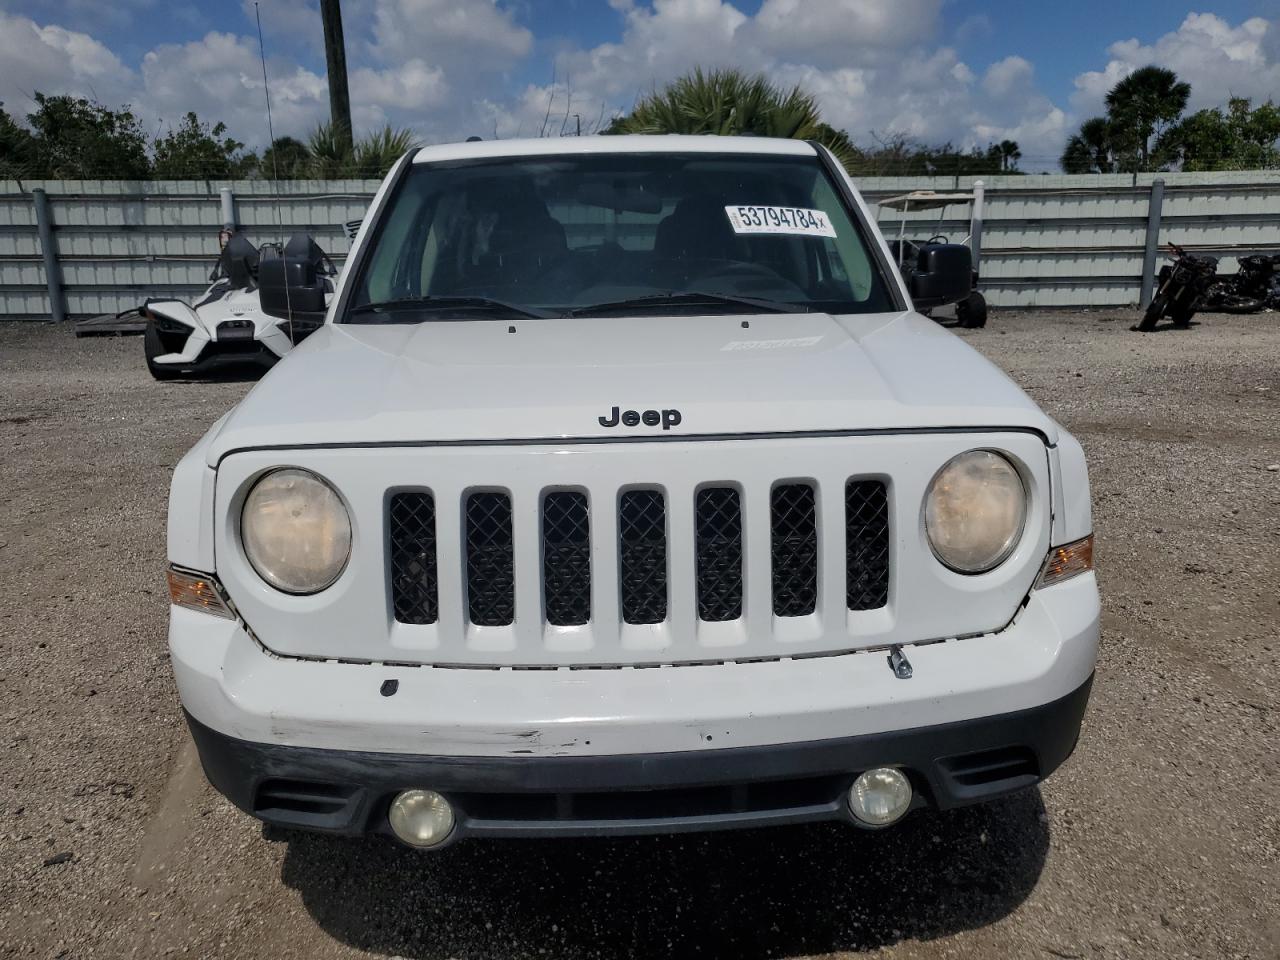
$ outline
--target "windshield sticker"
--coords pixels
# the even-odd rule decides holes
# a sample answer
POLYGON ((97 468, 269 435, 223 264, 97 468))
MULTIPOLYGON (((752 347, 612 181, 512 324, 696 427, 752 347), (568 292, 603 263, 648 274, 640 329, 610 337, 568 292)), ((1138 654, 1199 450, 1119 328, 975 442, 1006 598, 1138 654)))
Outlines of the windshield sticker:
POLYGON ((836 233, 826 214, 820 210, 804 208, 769 206, 732 205, 724 207, 735 234, 782 234, 819 236, 835 238, 836 233))

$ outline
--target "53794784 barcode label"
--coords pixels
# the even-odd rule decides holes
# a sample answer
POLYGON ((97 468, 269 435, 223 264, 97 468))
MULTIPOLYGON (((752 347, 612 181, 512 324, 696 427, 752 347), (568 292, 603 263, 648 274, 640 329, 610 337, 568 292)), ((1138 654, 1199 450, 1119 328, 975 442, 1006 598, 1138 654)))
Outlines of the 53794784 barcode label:
POLYGON ((821 236, 835 238, 836 232, 824 211, 814 209, 778 206, 728 205, 725 210, 734 232, 738 234, 785 234, 821 236))

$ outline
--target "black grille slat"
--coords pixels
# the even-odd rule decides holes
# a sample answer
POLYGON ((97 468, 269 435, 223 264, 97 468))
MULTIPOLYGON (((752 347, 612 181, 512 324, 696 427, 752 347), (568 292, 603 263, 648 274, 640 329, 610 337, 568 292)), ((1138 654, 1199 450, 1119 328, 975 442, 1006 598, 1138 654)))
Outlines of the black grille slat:
POLYGON ((667 616, 668 603, 667 584, 667 543, 665 501, 661 492, 656 490, 632 490, 624 493, 619 500, 619 515, 620 589, 623 621, 630 624, 650 624, 663 622, 667 616))
POLYGON ((477 492, 467 498, 465 512, 466 521, 465 528, 468 612, 471 623, 481 626, 504 626, 513 623, 515 606, 514 585, 514 548, 511 499, 507 494, 494 492, 477 492))
POLYGON ((817 596, 817 524, 814 488, 808 484, 788 484, 775 487, 771 494, 771 543, 772 595, 773 612, 777 616, 806 616, 815 612, 817 596))
POLYGON ((712 622, 734 620, 742 616, 743 596, 742 559, 743 553, 743 533, 739 492, 726 486, 699 490, 696 499, 696 565, 698 612, 700 620, 712 622))
POLYGON ((846 484, 846 547, 847 605, 850 610, 868 610, 877 609, 887 604, 889 580, 889 515, 886 489, 881 481, 851 480, 846 484))
POLYGON ((559 626, 576 626, 588 623, 591 615, 590 539, 588 502, 585 494, 574 492, 553 492, 544 497, 542 519, 543 553, 543 585, 547 623, 559 626))
POLYGON ((421 625, 435 623, 438 617, 437 542, 434 499, 430 493, 409 492, 396 494, 391 498, 389 514, 389 536, 392 596, 395 619, 403 623, 421 625))

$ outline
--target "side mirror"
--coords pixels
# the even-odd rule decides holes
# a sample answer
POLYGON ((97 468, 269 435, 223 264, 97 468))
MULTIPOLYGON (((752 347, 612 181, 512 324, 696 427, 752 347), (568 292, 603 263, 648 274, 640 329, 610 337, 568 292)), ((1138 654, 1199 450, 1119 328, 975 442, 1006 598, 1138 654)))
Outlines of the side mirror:
POLYGON ((921 247, 914 271, 909 275, 908 284, 914 306, 918 308, 930 308, 964 300, 971 293, 973 280, 971 250, 962 244, 930 244, 921 247))

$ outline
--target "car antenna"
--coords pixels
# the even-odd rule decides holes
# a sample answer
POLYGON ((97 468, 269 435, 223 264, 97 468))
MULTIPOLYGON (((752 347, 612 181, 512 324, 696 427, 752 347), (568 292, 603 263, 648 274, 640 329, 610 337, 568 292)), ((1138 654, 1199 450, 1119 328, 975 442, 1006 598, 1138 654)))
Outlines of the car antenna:
MULTIPOLYGON (((265 53, 258 0, 255 0, 254 6, 264 84, 264 92, 269 142, 268 147, 272 155, 272 173, 275 214, 280 246, 278 255, 284 260, 285 246, 281 208, 280 185, 278 170, 278 151, 274 150, 274 138, 265 53)), ((288 265, 287 260, 283 265, 288 335, 292 347, 297 345, 294 333, 289 280, 288 265)), ((261 298, 261 289, 259 285, 259 298, 261 298)))

